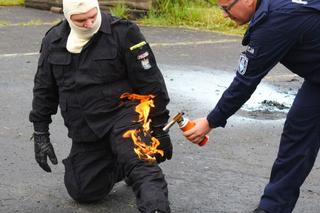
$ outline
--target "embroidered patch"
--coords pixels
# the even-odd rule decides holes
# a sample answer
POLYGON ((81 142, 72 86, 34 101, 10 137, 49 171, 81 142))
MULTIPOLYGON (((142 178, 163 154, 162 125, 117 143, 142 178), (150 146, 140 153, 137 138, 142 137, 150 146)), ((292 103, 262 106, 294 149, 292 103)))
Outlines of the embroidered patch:
POLYGON ((255 53, 255 49, 249 46, 248 46, 246 51, 252 54, 254 54, 255 53))
POLYGON ((150 62, 148 58, 141 60, 141 64, 144 69, 147 70, 151 68, 151 66, 150 62))
POLYGON ((149 51, 148 53, 147 51, 137 56, 137 59, 140 60, 142 67, 146 70, 150 69, 151 67, 151 65, 148 57, 149 55, 149 51))
POLYGON ((246 55, 245 54, 241 54, 240 56, 238 70, 239 74, 244 75, 246 72, 248 63, 248 59, 246 55))
POLYGON ((141 60, 148 57, 149 56, 149 52, 145 52, 145 53, 138 55, 137 59, 140 60, 141 60))

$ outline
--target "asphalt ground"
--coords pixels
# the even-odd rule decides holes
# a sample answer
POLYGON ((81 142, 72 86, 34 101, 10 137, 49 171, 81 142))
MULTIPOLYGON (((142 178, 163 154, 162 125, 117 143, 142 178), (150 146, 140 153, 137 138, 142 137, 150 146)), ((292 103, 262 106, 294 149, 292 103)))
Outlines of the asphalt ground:
MULTIPOLYGON (((99 203, 88 205, 81 205, 73 201, 68 195, 63 183, 64 170, 61 160, 69 154, 70 140, 66 137, 67 133, 59 113, 53 117, 51 128, 51 137, 59 162, 58 166, 52 166, 53 173, 48 174, 41 170, 34 160, 33 145, 29 140, 33 127, 28 121, 28 115, 31 107, 33 80, 36 69, 41 39, 53 23, 62 18, 59 14, 19 7, 0 7, 0 146, 0 212, 31 212, 35 213, 50 212, 103 212, 136 213, 135 199, 131 189, 122 182, 118 183, 107 197, 99 203)), ((173 127, 170 132, 174 147, 173 159, 161 164, 169 186, 169 194, 172 212, 201 213, 243 213, 252 211, 257 205, 264 187, 268 180, 271 167, 276 156, 281 132, 286 112, 276 112, 256 109, 251 111, 242 109, 228 121, 226 128, 220 128, 210 132, 210 142, 201 148, 186 141, 177 127, 173 127)), ((231 82, 241 50, 241 37, 181 28, 142 27, 142 31, 152 47, 166 80, 171 100, 169 107, 172 115, 181 110, 185 111, 190 118, 205 116, 211 110, 226 86, 225 82, 231 82), (213 90, 209 85, 216 85, 213 90)), ((294 213, 318 213, 320 194, 319 184, 320 164, 318 160, 302 188, 300 197, 294 213)), ((281 94, 295 94, 302 80, 279 65, 262 82, 281 94)), ((271 99, 263 92, 257 96, 263 96, 267 100, 271 99)))

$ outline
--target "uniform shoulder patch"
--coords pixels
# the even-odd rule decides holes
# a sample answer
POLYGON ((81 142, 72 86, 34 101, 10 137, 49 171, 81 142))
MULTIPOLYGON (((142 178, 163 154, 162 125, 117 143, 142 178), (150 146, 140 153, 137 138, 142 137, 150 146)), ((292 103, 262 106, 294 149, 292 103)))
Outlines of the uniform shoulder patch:
POLYGON ((248 58, 243 52, 241 55, 240 53, 239 64, 237 70, 239 74, 244 75, 246 72, 248 64, 249 59, 248 58))
POLYGON ((145 70, 148 70, 153 67, 152 66, 150 59, 151 54, 150 49, 147 42, 146 41, 142 41, 138 43, 133 45, 129 49, 140 63, 141 63, 142 68, 145 70))
POLYGON ((254 55, 255 53, 255 49, 253 47, 247 46, 247 47, 246 51, 251 54, 254 55))

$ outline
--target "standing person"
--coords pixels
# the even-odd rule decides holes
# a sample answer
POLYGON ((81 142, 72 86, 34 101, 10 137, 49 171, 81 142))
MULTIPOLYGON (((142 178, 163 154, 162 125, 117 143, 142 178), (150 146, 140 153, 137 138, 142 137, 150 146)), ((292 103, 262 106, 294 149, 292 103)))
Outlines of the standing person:
POLYGON ((236 75, 233 81, 223 94, 215 107, 206 118, 196 119, 196 127, 185 133, 186 137, 195 144, 199 143, 203 137, 213 129, 219 127, 224 127, 228 118, 236 112, 250 97, 264 76, 279 62, 304 79, 303 83, 296 96, 285 122, 277 158, 274 163, 269 182, 266 186, 258 208, 253 212, 284 213, 292 212, 299 196, 300 187, 313 167, 320 145, 320 35, 320 1, 310 0, 218 0, 218 4, 224 11, 224 16, 230 18, 240 25, 250 22, 242 43, 247 49, 240 56, 240 60, 236 75))
POLYGON ((119 19, 100 12, 98 0, 63 0, 63 7, 65 20, 48 31, 42 42, 41 53, 34 82, 32 111, 30 113, 30 120, 34 125, 34 137, 35 157, 40 167, 47 172, 52 172, 47 162, 47 156, 54 165, 58 163, 49 136, 49 125, 52 121, 50 116, 56 113, 59 104, 65 125, 68 129, 68 135, 72 140, 72 146, 69 156, 63 160, 65 167, 65 185, 70 196, 75 200, 81 203, 89 203, 103 199, 111 190, 115 183, 126 178, 131 184, 137 200, 137 205, 139 210, 146 213, 163 212, 170 212, 167 184, 158 163, 172 158, 172 147, 169 135, 161 130, 169 117, 169 112, 166 108, 169 99, 163 77, 157 65, 151 49, 137 26, 129 21, 119 19), (147 161, 139 159, 134 150, 134 145, 131 139, 124 138, 123 134, 128 130, 141 128, 141 124, 138 120, 138 115, 135 111, 136 102, 127 100, 119 100, 122 93, 132 93, 155 96, 155 106, 150 113, 152 133, 161 143, 158 148, 164 151, 164 156, 156 155, 156 161, 147 161))

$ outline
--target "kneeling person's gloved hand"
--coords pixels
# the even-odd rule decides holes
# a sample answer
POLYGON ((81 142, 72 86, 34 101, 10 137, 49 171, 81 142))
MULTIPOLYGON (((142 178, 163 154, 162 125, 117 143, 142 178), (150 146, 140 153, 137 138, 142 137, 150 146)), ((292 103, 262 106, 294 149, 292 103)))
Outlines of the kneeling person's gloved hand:
POLYGON ((160 163, 168 159, 169 161, 172 157, 173 148, 170 137, 168 133, 162 130, 162 126, 161 128, 153 128, 152 131, 152 136, 158 139, 160 143, 160 144, 157 149, 162 150, 164 151, 164 155, 162 157, 160 154, 156 154, 156 156, 155 156, 158 163, 160 163))
POLYGON ((51 168, 49 166, 47 162, 47 157, 49 157, 50 161, 54 164, 56 165, 58 162, 57 163, 57 158, 54 151, 53 147, 50 141, 49 134, 50 136, 49 132, 42 132, 38 133, 36 132, 33 134, 34 144, 35 158, 40 167, 47 172, 51 172, 51 168))

